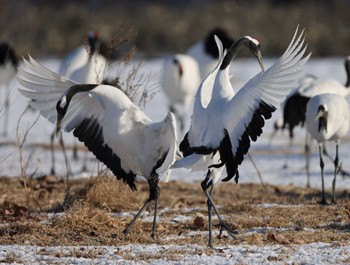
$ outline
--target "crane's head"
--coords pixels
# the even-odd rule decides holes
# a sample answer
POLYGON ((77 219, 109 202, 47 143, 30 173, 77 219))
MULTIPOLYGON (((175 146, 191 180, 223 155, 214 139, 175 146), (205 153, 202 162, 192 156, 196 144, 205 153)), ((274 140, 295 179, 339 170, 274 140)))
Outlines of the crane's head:
POLYGON ((261 46, 258 40, 255 39, 249 36, 245 36, 244 39, 245 39, 244 44, 257 59, 262 70, 264 73, 264 67, 261 52, 260 50, 261 46))
POLYGON ((99 85, 93 84, 76 84, 78 85, 74 85, 65 91, 65 92, 56 104, 57 117, 56 126, 56 137, 60 131, 61 127, 62 121, 65 116, 71 101, 74 95, 80 92, 85 92, 89 91, 93 89, 99 85))
POLYGON ((178 73, 180 77, 183 75, 183 68, 179 60, 177 59, 179 58, 174 57, 173 60, 173 64, 178 67, 178 73))
POLYGON ((255 39, 249 36, 246 36, 239 38, 230 48, 224 58, 220 67, 221 71, 222 70, 228 67, 239 51, 243 46, 246 46, 250 51, 257 59, 262 70, 263 71, 264 71, 264 67, 262 57, 260 50, 260 43, 255 39))

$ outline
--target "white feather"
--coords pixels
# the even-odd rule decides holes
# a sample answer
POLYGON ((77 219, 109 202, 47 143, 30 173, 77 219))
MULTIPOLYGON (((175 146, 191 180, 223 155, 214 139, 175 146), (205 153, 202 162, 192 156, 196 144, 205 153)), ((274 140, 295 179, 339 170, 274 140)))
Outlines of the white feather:
MULTIPOLYGON (((121 91, 115 87, 104 85, 97 85, 88 92, 80 92, 73 96, 68 109, 62 121, 62 128, 70 132, 73 129, 85 119, 95 118, 103 129, 103 137, 105 142, 121 160, 122 167, 127 173, 130 172, 148 178, 159 159, 165 157, 164 161, 158 168, 157 173, 164 175, 175 160, 176 146, 176 135, 175 131, 176 125, 173 114, 168 114, 163 121, 155 123, 136 105, 121 91)), ((19 91, 31 100, 31 105, 42 112, 40 113, 51 121, 55 123, 56 115, 56 102, 64 97, 70 87, 76 84, 72 81, 52 72, 37 63, 34 59, 30 58, 30 61, 24 60, 24 67, 20 70, 18 79, 24 88, 19 91), (43 90, 46 84, 48 84, 47 91, 43 90)))
POLYGON ((296 83, 300 76, 302 68, 309 58, 310 54, 303 58, 305 50, 303 47, 303 41, 299 41, 302 35, 302 32, 296 40, 294 35, 294 37, 288 48, 281 58, 276 62, 266 71, 258 74, 253 78, 242 88, 238 92, 224 108, 223 113, 223 127, 228 131, 232 146, 232 153, 235 154, 237 150, 238 144, 241 136, 247 127, 257 106, 263 101, 267 104, 275 108, 279 108, 281 104, 293 88, 297 85, 296 83))

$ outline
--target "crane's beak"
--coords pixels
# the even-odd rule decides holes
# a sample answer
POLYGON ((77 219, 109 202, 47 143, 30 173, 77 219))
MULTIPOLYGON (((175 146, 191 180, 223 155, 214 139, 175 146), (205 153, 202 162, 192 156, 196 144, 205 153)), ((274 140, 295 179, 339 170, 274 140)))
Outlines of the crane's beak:
POLYGON ((319 109, 315 119, 316 123, 318 120, 318 130, 320 133, 321 129, 324 129, 326 133, 327 131, 328 133, 327 128, 327 113, 322 105, 319 109))
POLYGON ((315 119, 315 121, 319 120, 321 118, 326 116, 327 112, 324 106, 322 105, 320 106, 319 106, 315 119))
POLYGON ((265 71, 264 68, 262 56, 260 50, 258 50, 256 54, 256 59, 257 57, 260 66, 262 70, 263 73, 265 71))
POLYGON ((65 115, 67 109, 65 108, 63 108, 59 105, 61 105, 61 100, 59 100, 56 105, 57 116, 56 127, 56 131, 55 133, 57 138, 59 136, 61 129, 61 127, 62 121, 65 115))
POLYGON ((324 116, 324 112, 320 112, 322 111, 318 112, 315 118, 315 121, 319 120, 320 118, 324 116))

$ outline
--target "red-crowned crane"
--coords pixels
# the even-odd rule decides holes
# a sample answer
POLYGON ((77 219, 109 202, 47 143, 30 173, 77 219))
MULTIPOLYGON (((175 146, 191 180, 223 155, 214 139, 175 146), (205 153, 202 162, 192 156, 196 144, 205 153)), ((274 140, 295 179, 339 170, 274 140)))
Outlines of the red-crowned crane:
MULTIPOLYGON (((305 122, 306 105, 310 99, 314 96, 327 93, 338 94, 344 96, 348 96, 350 93, 350 56, 345 59, 344 65, 347 77, 345 84, 341 84, 339 81, 332 79, 318 80, 314 75, 308 75, 301 79, 298 87, 292 95, 286 99, 283 109, 283 121, 280 127, 275 123, 275 132, 279 129, 283 129, 288 127, 290 140, 289 143, 289 150, 290 152, 293 142, 294 135, 293 131, 296 126, 303 126, 305 122)), ((307 133, 305 141, 305 150, 306 164, 307 182, 306 186, 310 187, 309 159, 310 153, 310 140, 307 133)), ((339 170, 343 176, 349 176, 349 173, 341 168, 339 170)), ((324 146, 323 147, 323 151, 326 156, 332 159, 329 155, 324 146)), ((284 167, 287 167, 289 151, 286 157, 284 167)))
POLYGON ((332 184, 332 203, 336 203, 335 195, 336 177, 339 170, 339 161, 338 148, 340 140, 346 135, 349 129, 350 117, 350 110, 349 105, 345 97, 338 94, 321 94, 311 98, 307 104, 306 117, 306 126, 308 131, 314 139, 318 142, 321 173, 322 189, 322 198, 319 204, 328 204, 325 197, 324 178, 324 163, 322 157, 324 142, 329 141, 334 141, 336 145, 336 153, 334 163, 334 176, 332 184))
POLYGON ((186 125, 186 121, 189 116, 188 114, 191 110, 192 105, 194 98, 194 96, 201 81, 198 63, 195 59, 188 55, 184 54, 176 54, 167 56, 164 60, 164 63, 162 79, 162 88, 168 99, 170 111, 174 113, 178 121, 178 127, 181 134, 185 132, 188 128, 186 125))
MULTIPOLYGON (((227 177, 222 181, 227 181, 236 176, 235 180, 238 181, 238 167, 242 162, 250 147, 250 141, 256 141, 261 134, 265 122, 280 105, 293 88, 303 67, 310 55, 303 58, 306 48, 303 48, 302 33, 297 38, 297 30, 290 44, 281 58, 266 71, 258 74, 253 78, 234 95, 229 79, 227 68, 242 45, 246 45, 258 59, 262 67, 259 42, 250 37, 245 37, 236 41, 211 74, 203 81, 196 94, 190 129, 181 143, 180 148, 185 157, 174 166, 198 167, 199 163, 207 167, 208 173, 202 184, 202 188, 208 199, 208 215, 210 215, 211 205, 219 219, 220 226, 232 234, 232 230, 227 227, 220 217, 211 197, 207 190, 219 179, 218 174, 212 174, 211 169, 226 167, 227 177), (211 162, 209 166, 203 160, 211 162)), ((211 233, 209 229, 209 237, 208 246, 212 246, 211 233)))
POLYGON ((120 90, 112 86, 93 84, 78 84, 55 73, 38 64, 34 59, 30 58, 29 62, 25 60, 25 67, 19 70, 19 82, 24 88, 19 90, 23 95, 31 100, 30 105, 41 112, 40 114, 56 125, 56 133, 63 128, 66 132, 71 132, 103 163, 112 171, 117 178, 123 180, 132 190, 136 190, 135 180, 137 175, 145 177, 149 185, 149 197, 136 215, 123 232, 127 234, 145 208, 153 201, 155 202, 152 238, 155 234, 158 202, 160 193, 158 184, 160 177, 167 174, 170 167, 174 162, 177 148, 176 141, 176 122, 174 116, 170 111, 161 122, 154 122, 120 90))

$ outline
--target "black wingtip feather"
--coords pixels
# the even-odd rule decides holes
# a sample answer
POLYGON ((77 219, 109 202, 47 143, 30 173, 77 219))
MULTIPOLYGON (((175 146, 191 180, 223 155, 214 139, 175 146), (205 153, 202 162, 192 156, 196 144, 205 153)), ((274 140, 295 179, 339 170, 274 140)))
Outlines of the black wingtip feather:
POLYGON ((118 179, 122 179, 133 191, 137 190, 135 183, 136 174, 130 172, 128 173, 123 170, 121 166, 121 160, 104 141, 103 136, 103 129, 95 119, 84 119, 75 129, 73 133, 80 141, 84 142, 85 146, 95 155, 97 159, 104 163, 113 173, 118 179))
POLYGON ((221 160, 226 162, 227 177, 221 181, 228 181, 235 177, 235 181, 238 182, 239 175, 238 172, 238 167, 242 162, 250 147, 250 141, 256 141, 258 137, 262 134, 263 130, 262 129, 265 124, 264 117, 267 121, 267 119, 271 118, 272 114, 276 109, 275 107, 269 105, 265 102, 261 101, 258 107, 254 113, 250 122, 241 136, 237 149, 236 153, 232 154, 231 142, 228 135, 225 129, 225 136, 223 140, 220 145, 220 154, 221 160))

